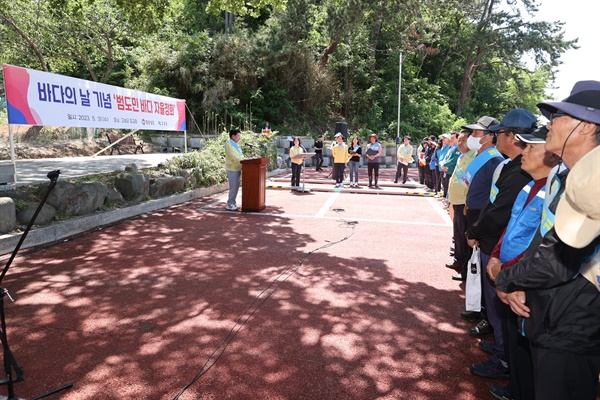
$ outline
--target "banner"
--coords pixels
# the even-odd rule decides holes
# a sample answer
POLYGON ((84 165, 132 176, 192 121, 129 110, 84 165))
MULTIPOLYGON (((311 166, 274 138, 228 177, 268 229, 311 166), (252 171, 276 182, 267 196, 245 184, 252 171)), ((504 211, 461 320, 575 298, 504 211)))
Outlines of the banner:
POLYGON ((3 67, 9 124, 128 129, 178 131, 186 130, 185 101, 167 97, 85 80, 13 66, 5 64, 3 67))

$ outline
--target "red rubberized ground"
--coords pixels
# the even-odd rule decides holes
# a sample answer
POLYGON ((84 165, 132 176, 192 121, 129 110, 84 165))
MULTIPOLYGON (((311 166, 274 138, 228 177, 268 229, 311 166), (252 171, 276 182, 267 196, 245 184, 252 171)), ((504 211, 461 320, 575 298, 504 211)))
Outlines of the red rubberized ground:
MULTIPOLYGON (((222 341, 230 343, 213 366, 183 393, 180 399, 490 399, 487 384, 495 382, 470 375, 468 366, 488 358, 466 332, 473 324, 458 318, 464 306, 464 292, 444 264, 451 261, 448 255, 452 231, 440 202, 432 198, 319 192, 301 193, 281 189, 267 191, 267 208, 260 213, 250 214, 224 211, 225 193, 131 219, 16 258, 3 283, 17 302, 6 302, 8 340, 19 364, 24 368, 26 380, 14 384, 18 397, 32 397, 70 382, 75 386, 51 397, 59 399, 171 399, 196 376, 222 341), (227 337, 232 327, 237 335, 227 337)), ((392 181, 394 170, 383 170, 381 181, 392 181)), ((307 171, 313 177, 325 177, 329 170, 322 173, 307 171)), ((367 172, 361 169, 363 183, 367 172)))

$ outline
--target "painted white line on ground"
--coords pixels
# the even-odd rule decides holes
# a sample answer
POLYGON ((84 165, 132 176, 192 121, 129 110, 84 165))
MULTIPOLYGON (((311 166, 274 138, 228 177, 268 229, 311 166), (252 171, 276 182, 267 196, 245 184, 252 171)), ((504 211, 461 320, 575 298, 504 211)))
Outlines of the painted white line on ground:
POLYGON ((438 214, 439 214, 448 226, 452 226, 453 224, 447 212, 441 207, 439 202, 437 199, 431 198, 426 198, 427 200, 438 214))
MULTIPOLYGON (((414 221, 397 221, 393 220, 371 219, 352 218, 350 215, 347 219, 355 221, 362 222, 384 223, 406 225, 424 226, 424 225, 428 226, 447 227, 448 223, 434 223, 414 221)), ((257 216, 264 216, 282 218, 288 218, 317 219, 339 220, 341 217, 331 217, 303 215, 289 214, 257 213, 240 213, 238 214, 257 216)), ((200 211, 219 213, 226 213, 230 214, 235 212, 222 209, 210 209, 206 206, 195 210, 200 211)))
POLYGON ((334 201, 339 197, 340 193, 338 192, 334 192, 327 200, 325 203, 321 208, 315 215, 316 218, 320 218, 324 217, 325 213, 329 210, 334 201))

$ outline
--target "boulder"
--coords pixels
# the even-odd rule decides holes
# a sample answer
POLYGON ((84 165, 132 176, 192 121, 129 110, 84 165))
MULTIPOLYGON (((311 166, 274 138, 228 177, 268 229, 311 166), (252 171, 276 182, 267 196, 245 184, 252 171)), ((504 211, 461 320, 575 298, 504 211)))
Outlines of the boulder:
POLYGON ((59 212, 69 215, 83 215, 92 213, 103 206, 108 189, 105 185, 99 182, 75 184, 63 181, 59 181, 49 196, 46 203, 52 206, 59 212))
MULTIPOLYGON (((44 204, 41 209, 34 222, 35 225, 45 225, 51 222, 55 215, 56 215, 57 211, 54 207, 48 204, 44 204)), ((30 221, 34 215, 39 205, 35 205, 31 204, 33 205, 28 206, 17 214, 17 219, 20 224, 24 225, 28 225, 30 221)))
POLYGON ((16 209, 15 204, 12 198, 8 197, 0 197, 0 234, 10 233, 15 228, 16 224, 16 209))
POLYGON ((177 176, 175 177, 166 177, 160 178, 154 181, 150 187, 150 195, 152 198, 156 198, 176 193, 181 190, 185 187, 185 178, 181 176, 177 176))
POLYGON ((125 201, 124 200, 124 199, 120 192, 114 189, 108 189, 104 202, 105 205, 119 204, 125 201))
POLYGON ((130 164, 125 168, 125 172, 118 174, 115 180, 115 185, 117 189, 126 200, 137 201, 141 201, 147 197, 149 193, 150 180, 148 175, 143 173, 138 172, 136 164, 130 164))

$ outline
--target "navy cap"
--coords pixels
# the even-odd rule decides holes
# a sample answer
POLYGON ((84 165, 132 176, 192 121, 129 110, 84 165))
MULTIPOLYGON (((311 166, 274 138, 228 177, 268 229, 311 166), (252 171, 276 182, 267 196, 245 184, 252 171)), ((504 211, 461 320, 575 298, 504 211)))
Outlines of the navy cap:
POLYGON ((518 108, 510 111, 506 114, 504 118, 500 124, 489 127, 489 131, 496 132, 505 128, 535 128, 537 123, 536 117, 528 110, 522 108, 518 108))

